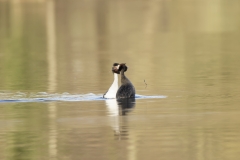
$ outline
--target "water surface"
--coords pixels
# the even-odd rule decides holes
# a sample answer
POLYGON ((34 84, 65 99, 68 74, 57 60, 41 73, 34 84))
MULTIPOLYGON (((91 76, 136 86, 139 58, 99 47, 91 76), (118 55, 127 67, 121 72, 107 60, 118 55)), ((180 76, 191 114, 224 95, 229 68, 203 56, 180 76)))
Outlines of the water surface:
POLYGON ((238 17, 240 13, 240 2, 223 0, 212 1, 202 0, 185 1, 153 0, 148 1, 106 0, 71 0, 67 1, 61 0, 24 0, 14 1, 0 0, 0 140, 0 160, 15 159, 89 159, 96 160, 116 159, 143 160, 148 159, 177 160, 181 159, 188 160, 216 159, 221 160, 240 160, 240 104, 239 100, 240 94, 240 53, 240 21, 238 17), (126 62, 128 67, 127 76, 135 86, 138 97, 132 101, 119 102, 115 100, 106 100, 101 98, 113 81, 111 67, 114 62, 126 62))

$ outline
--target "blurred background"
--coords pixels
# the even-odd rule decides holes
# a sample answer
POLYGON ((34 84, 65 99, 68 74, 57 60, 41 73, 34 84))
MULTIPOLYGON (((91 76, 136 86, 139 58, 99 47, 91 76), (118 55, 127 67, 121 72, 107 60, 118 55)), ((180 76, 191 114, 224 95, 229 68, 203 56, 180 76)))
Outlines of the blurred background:
MULTIPOLYGON (((227 78, 233 80, 239 72, 232 73, 232 67, 238 65, 240 45, 238 45, 240 38, 240 21, 237 16, 240 12, 238 1, 217 0, 213 1, 202 1, 194 0, 190 1, 154 0, 147 1, 103 0, 71 0, 67 1, 61 0, 0 0, 0 7, 0 86, 2 90, 53 91, 83 92, 87 93, 97 91, 104 92, 112 81, 111 68, 113 62, 125 62, 129 67, 129 78, 141 87, 145 87, 143 81, 144 79, 151 84, 160 87, 157 83, 165 83, 171 85, 193 80, 197 82, 201 72, 207 72, 205 76, 223 76, 228 74, 227 78)), ((210 78, 209 83, 215 81, 210 78)))
POLYGON ((110 69, 114 62, 125 62, 129 68, 126 74, 135 86, 137 94, 150 95, 165 95, 169 97, 163 100, 137 100, 135 109, 125 117, 118 117, 116 122, 123 132, 122 136, 126 138, 122 143, 116 141, 104 121, 113 121, 106 118, 112 112, 106 108, 107 104, 103 102, 49 103, 24 103, 0 104, 0 159, 79 159, 82 155, 82 159, 142 159, 158 157, 165 159, 208 159, 240 159, 240 154, 237 150, 240 146, 239 126, 240 66, 239 60, 240 56, 240 1, 234 0, 123 0, 0 0, 0 93, 2 98, 8 93, 36 93, 40 92, 55 93, 85 94, 89 93, 102 94, 108 89, 114 79, 110 69), (165 115, 165 118, 159 118, 158 115, 165 115), (147 89, 143 80, 148 84, 147 89), (83 115, 87 119, 80 119, 83 115), (151 108, 146 111, 146 106, 151 108))

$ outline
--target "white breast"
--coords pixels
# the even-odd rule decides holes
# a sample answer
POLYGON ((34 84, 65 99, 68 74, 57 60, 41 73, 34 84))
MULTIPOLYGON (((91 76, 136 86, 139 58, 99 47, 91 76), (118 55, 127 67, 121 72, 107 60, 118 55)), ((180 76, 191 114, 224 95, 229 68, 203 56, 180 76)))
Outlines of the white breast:
POLYGON ((116 98, 116 94, 118 89, 118 76, 115 72, 114 75, 114 80, 111 86, 107 92, 103 97, 106 98, 116 98))

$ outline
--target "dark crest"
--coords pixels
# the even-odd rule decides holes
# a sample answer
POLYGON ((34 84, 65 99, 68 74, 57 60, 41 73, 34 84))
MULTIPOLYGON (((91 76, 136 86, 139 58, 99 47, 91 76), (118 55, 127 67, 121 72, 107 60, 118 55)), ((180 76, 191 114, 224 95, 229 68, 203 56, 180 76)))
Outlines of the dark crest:
POLYGON ((114 63, 113 66, 118 66, 120 64, 118 63, 114 63))
POLYGON ((115 73, 120 74, 120 71, 123 70, 125 71, 123 72, 126 72, 128 67, 127 68, 126 63, 120 63, 122 64, 116 63, 114 63, 112 68, 112 72, 115 73))
POLYGON ((121 63, 119 69, 120 72, 123 68, 124 72, 126 72, 128 68, 128 66, 127 68, 126 63, 121 63))

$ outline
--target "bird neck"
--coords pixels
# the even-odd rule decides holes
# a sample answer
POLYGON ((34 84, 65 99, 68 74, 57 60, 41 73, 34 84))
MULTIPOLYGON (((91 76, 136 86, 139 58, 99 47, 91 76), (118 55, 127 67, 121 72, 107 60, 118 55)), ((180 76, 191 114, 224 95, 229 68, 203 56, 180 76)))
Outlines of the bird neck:
POLYGON ((124 71, 125 70, 121 70, 120 75, 121 73, 121 82, 122 84, 129 83, 129 81, 127 77, 125 76, 124 71))
POLYGON ((118 74, 114 73, 114 82, 112 83, 118 83, 118 74))

